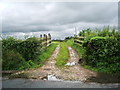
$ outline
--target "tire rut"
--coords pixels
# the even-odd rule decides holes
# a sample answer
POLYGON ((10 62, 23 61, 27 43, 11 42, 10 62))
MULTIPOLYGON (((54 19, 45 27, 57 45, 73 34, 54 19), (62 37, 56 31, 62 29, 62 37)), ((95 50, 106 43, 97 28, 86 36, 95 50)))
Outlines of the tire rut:
POLYGON ((72 65, 70 66, 65 66, 67 67, 63 69, 64 75, 64 79, 68 80, 83 81, 87 80, 87 78, 90 78, 92 76, 96 76, 96 73, 92 71, 86 69, 79 65, 81 64, 78 64, 79 60, 79 57, 77 53, 73 48, 69 47, 68 46, 69 53, 70 59, 69 57, 68 63, 76 62, 75 63, 72 67, 72 65))
POLYGON ((51 74, 55 75, 56 73, 60 72, 60 71, 55 64, 56 62, 56 60, 55 60, 59 52, 60 47, 58 44, 58 46, 54 51, 50 58, 48 58, 43 66, 37 69, 33 70, 34 69, 30 70, 24 71, 16 73, 15 73, 14 77, 11 78, 27 78, 38 79, 42 79, 47 78, 48 75, 51 74))

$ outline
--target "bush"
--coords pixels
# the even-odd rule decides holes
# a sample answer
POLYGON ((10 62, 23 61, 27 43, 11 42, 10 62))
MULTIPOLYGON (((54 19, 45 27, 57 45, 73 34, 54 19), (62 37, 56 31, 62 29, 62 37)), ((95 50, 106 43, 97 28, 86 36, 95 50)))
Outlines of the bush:
POLYGON ((18 52, 25 58, 25 60, 29 61, 30 60, 35 60, 37 55, 39 55, 41 50, 40 49, 42 48, 41 43, 37 38, 33 37, 34 38, 29 38, 26 40, 21 42, 16 45, 18 47, 16 47, 18 52))
POLYGON ((12 37, 8 37, 7 39, 3 39, 2 42, 2 47, 3 51, 2 49, 3 52, 7 50, 14 50, 20 53, 26 61, 33 60, 35 60, 37 55, 39 55, 42 47, 41 43, 36 37, 28 38, 28 39, 23 41, 21 40, 17 40, 12 37))
POLYGON ((12 37, 8 37, 8 38, 2 40, 2 56, 3 70, 21 70, 26 69, 31 67, 35 67, 35 65, 33 61, 36 59, 36 56, 42 54, 40 53, 41 51, 41 42, 36 38, 35 37, 29 38, 23 41, 24 40, 18 40, 12 37))
POLYGON ((17 44, 21 42, 21 40, 16 40, 16 39, 12 37, 8 37, 8 38, 2 40, 2 47, 3 51, 8 50, 14 50, 12 49, 16 50, 17 44))
POLYGON ((35 37, 29 38, 25 40, 18 40, 12 37, 8 37, 8 38, 2 40, 2 62, 3 66, 2 66, 3 68, 1 69, 6 70, 23 70, 31 68, 36 68, 42 66, 46 59, 50 57, 55 48, 56 48, 57 44, 52 44, 50 45, 45 49, 42 48, 41 41, 37 38, 35 37))
POLYGON ((104 72, 107 69, 108 72, 113 72, 118 73, 120 70, 119 66, 120 67, 119 59, 120 61, 120 44, 119 40, 115 39, 117 38, 111 37, 105 37, 95 36, 97 37, 93 37, 88 39, 83 43, 83 47, 85 47, 85 52, 83 56, 83 60, 82 63, 89 65, 93 67, 96 67, 105 68, 104 72))
POLYGON ((2 56, 3 54, 2 63, 2 69, 5 70, 22 70, 28 68, 29 68, 29 64, 26 62, 25 61, 23 57, 21 56, 22 55, 17 52, 13 50, 12 51, 8 50, 9 51, 3 51, 2 56))

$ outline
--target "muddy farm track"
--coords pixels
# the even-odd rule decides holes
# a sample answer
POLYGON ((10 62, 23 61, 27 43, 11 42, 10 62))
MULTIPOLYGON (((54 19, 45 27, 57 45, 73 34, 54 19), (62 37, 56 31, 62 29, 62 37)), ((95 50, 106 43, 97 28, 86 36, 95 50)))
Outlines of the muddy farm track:
MULTIPOLYGON (((106 87, 118 87, 119 84, 118 83, 110 84, 100 84, 90 81, 89 79, 93 77, 97 77, 97 75, 98 73, 84 68, 78 63, 79 61, 79 57, 77 53, 73 48, 69 47, 68 46, 69 55, 69 59, 66 65, 62 68, 57 67, 56 64, 56 58, 59 52, 60 46, 58 46, 53 53, 50 58, 48 58, 44 65, 41 67, 37 69, 33 70, 24 71, 18 72, 13 75, 15 76, 11 78, 13 79, 7 79, 3 78, 3 86, 4 88, 9 87, 15 86, 15 85, 19 87, 15 82, 21 82, 21 87, 30 87, 28 86, 33 85, 29 82, 33 83, 34 81, 33 87, 40 87, 45 88, 45 87, 49 88, 54 87, 60 88, 61 87, 59 85, 64 88, 70 88, 68 87, 79 88, 86 88, 93 87, 91 88, 97 87, 95 88, 106 87), (7 83, 11 81, 9 80, 13 81, 13 82, 12 86, 7 83), (29 83, 28 84, 24 85, 23 84, 25 81, 29 83), (42 83, 43 86, 41 86, 37 83, 42 83), (91 82, 95 84, 90 84, 91 82), (18 79, 18 78, 22 78, 23 79, 18 79), (59 84, 58 86, 57 87, 57 83, 59 84), (14 79, 15 78, 17 79, 14 79), (51 82, 53 83, 50 83, 51 82), (43 84, 44 83, 46 84, 43 84), (9 85, 6 85, 7 84, 9 85)), ((104 81, 104 78, 103 79, 104 81)))

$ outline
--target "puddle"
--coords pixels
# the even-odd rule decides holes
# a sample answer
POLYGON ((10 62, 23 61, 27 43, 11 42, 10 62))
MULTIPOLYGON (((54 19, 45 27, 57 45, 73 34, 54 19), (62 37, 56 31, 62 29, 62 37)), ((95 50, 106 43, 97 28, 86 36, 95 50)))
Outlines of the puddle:
POLYGON ((85 82, 90 82, 103 83, 120 83, 120 79, 118 78, 120 78, 120 74, 110 74, 99 72, 97 72, 97 76, 95 77, 93 76, 88 78, 85 82))
POLYGON ((77 62, 68 62, 68 63, 64 65, 66 66, 73 66, 77 64, 77 62))
POLYGON ((59 79, 54 75, 49 74, 46 78, 42 79, 44 80, 53 81, 61 81, 63 80, 59 79))

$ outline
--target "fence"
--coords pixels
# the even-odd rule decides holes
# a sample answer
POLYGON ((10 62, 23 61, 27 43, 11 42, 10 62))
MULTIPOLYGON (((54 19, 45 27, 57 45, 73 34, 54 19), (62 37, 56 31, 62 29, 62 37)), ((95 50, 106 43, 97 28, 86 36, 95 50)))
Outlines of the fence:
POLYGON ((78 36, 74 36, 74 43, 79 44, 79 45, 82 44, 85 38, 85 37, 78 36))
POLYGON ((40 38, 39 38, 43 48, 49 46, 51 43, 51 37, 50 32, 48 35, 44 34, 45 35, 40 35, 40 38))

